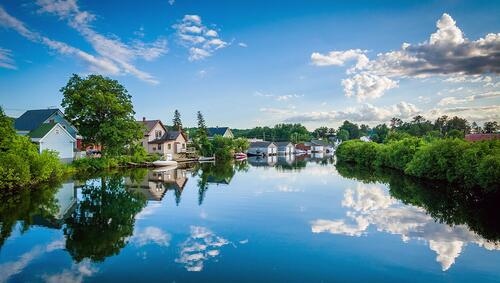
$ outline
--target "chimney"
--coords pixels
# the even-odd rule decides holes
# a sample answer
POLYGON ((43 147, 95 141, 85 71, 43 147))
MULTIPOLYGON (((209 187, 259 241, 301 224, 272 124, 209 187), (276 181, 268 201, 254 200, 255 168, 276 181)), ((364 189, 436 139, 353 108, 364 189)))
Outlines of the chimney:
POLYGON ((142 121, 143 120, 144 123, 146 121, 146 117, 143 117, 142 121))

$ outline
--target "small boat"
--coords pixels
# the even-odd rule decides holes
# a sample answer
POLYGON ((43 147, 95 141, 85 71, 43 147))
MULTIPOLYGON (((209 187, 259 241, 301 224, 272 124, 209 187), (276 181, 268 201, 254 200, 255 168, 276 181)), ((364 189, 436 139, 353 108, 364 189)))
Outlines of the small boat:
POLYGON ((308 153, 305 151, 300 149, 296 149, 295 152, 296 155, 302 155, 308 153))
POLYGON ((168 166, 158 167, 152 170, 153 172, 158 173, 164 172, 176 169, 177 167, 177 165, 172 165, 168 166))
POLYGON ((177 162, 172 160, 158 160, 151 163, 156 167, 160 167, 173 166, 177 166, 177 162))
POLYGON ((247 154, 243 153, 237 153, 234 155, 235 159, 239 160, 243 160, 247 158, 247 154))
POLYGON ((214 161, 215 159, 215 157, 204 157, 202 156, 198 158, 198 161, 201 162, 205 162, 214 161))

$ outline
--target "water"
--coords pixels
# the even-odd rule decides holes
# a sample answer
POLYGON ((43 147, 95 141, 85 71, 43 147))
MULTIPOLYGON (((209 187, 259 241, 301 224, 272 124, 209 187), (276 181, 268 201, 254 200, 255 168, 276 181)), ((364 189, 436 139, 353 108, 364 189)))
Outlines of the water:
POLYGON ((258 282, 357 282, 361 281, 416 282, 500 282, 500 254, 498 212, 495 206, 499 201, 498 194, 469 193, 465 196, 455 188, 440 184, 423 183, 388 171, 372 171, 341 164, 334 166, 332 158, 319 157, 290 160, 283 158, 255 159, 235 164, 208 164, 156 173, 143 169, 103 174, 89 178, 75 176, 57 188, 49 188, 2 198, 0 209, 1 232, 0 245, 0 282, 195 282, 258 282))

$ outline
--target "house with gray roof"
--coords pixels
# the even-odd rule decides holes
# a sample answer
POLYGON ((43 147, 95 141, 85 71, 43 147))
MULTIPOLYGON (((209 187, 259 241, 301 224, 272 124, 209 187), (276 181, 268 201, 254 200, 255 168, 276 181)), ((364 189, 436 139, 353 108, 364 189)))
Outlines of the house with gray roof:
POLYGON ((264 141, 258 141, 256 142, 250 142, 250 144, 249 148, 247 152, 248 155, 261 156, 277 155, 277 150, 278 149, 275 143, 274 142, 264 141))
POLYGON ((157 154, 164 156, 170 156, 175 159, 180 154, 186 152, 187 144, 187 137, 183 131, 169 131, 160 120, 148 120, 144 119, 136 122, 143 126, 144 135, 141 144, 148 153, 157 154))
POLYGON ((228 127, 211 127, 207 128, 208 137, 209 139, 213 139, 215 135, 218 135, 227 138, 234 138, 234 136, 230 128, 228 127))
POLYGON ((32 141, 38 145, 40 153, 45 150, 49 150, 57 152, 61 161, 70 162, 74 159, 75 154, 78 150, 78 143, 77 141, 81 139, 76 128, 65 118, 63 113, 58 109, 40 109, 38 110, 29 110, 15 120, 14 125, 17 134, 29 137, 32 141))
POLYGON ((277 149, 278 154, 283 155, 292 155, 295 151, 295 147, 292 142, 288 142, 284 141, 286 142, 275 142, 277 149))

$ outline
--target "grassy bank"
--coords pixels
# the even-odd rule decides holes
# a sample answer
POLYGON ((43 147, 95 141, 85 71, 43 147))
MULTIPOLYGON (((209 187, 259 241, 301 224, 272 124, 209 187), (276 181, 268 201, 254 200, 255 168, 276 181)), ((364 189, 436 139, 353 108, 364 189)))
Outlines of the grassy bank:
POLYGON ((76 160, 72 163, 72 167, 78 172, 81 173, 83 172, 90 173, 122 167, 126 166, 130 163, 136 163, 151 162, 159 159, 158 155, 141 154, 137 155, 131 155, 111 156, 107 156, 96 158, 84 158, 76 160))
POLYGON ((341 162, 353 162, 364 166, 377 167, 387 167, 402 171, 407 175, 434 180, 443 180, 453 183, 459 184, 464 187, 480 187, 487 190, 498 190, 500 186, 500 141, 484 141, 472 143, 459 139, 438 139, 427 141, 421 138, 412 137, 382 144, 353 140, 342 143, 336 151, 337 159, 341 162))

